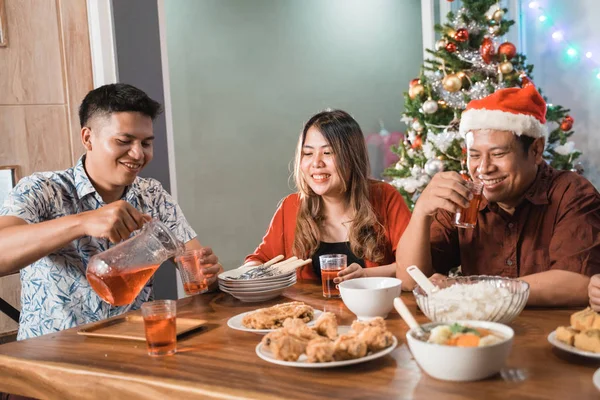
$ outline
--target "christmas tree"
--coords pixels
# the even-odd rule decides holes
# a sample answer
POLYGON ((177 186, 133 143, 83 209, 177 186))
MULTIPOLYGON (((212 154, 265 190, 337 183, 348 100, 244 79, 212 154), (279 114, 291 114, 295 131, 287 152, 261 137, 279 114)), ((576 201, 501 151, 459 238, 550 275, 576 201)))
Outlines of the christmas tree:
MULTIPOLYGON (((412 80, 405 96, 405 110, 402 120, 409 126, 405 140, 391 149, 401 158, 395 166, 387 169, 385 175, 390 177, 411 208, 434 174, 441 171, 459 171, 465 169, 466 153, 464 139, 458 132, 461 113, 470 100, 483 98, 499 89, 511 87, 525 87, 533 84, 533 66, 526 63, 526 56, 518 53, 515 45, 509 42, 499 43, 502 37, 515 22, 504 18, 507 9, 498 7, 497 0, 462 0, 463 7, 455 13, 450 12, 444 25, 436 25, 435 29, 442 35, 435 45, 435 50, 427 50, 433 57, 425 61, 419 77, 412 80)), ((554 168, 575 170, 582 173, 581 164, 575 162, 581 154, 568 139, 572 134, 573 118, 568 115, 569 110, 552 103, 544 96, 547 103, 547 123, 549 134, 547 138, 544 157, 554 168)))

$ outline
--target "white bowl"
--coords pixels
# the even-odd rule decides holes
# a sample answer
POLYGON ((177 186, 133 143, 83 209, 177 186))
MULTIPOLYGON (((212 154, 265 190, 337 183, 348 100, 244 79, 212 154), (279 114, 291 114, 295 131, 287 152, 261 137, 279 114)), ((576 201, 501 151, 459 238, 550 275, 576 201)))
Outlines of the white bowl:
POLYGON ((386 318, 393 307, 393 299, 401 295, 401 280, 395 278, 381 277, 366 277, 345 281, 339 284, 339 288, 342 300, 347 307, 357 316, 358 320, 370 320, 376 317, 386 318))
MULTIPOLYGON (((454 321, 464 325, 492 330, 505 337, 504 341, 493 345, 480 347, 460 347, 441 345, 422 341, 414 337, 415 329, 410 329, 406 336, 409 347, 417 363, 430 376, 437 379, 449 381, 474 381, 483 379, 499 373, 504 366, 511 349, 514 335, 514 331, 509 327, 503 324, 493 322, 466 320, 468 321, 454 321)), ((422 326, 427 330, 443 323, 429 323, 422 326)))

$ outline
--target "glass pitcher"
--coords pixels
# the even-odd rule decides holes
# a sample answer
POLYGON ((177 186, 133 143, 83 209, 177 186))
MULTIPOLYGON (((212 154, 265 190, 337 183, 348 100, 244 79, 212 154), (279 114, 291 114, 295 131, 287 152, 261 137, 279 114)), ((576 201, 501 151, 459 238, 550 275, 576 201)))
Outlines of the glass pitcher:
POLYGON ((160 265, 169 258, 174 257, 184 252, 184 246, 163 223, 158 220, 154 219, 144 225, 138 234, 99 254, 93 256, 89 261, 86 272, 87 279, 93 289, 103 300, 112 305, 117 306, 127 305, 132 303, 160 265))

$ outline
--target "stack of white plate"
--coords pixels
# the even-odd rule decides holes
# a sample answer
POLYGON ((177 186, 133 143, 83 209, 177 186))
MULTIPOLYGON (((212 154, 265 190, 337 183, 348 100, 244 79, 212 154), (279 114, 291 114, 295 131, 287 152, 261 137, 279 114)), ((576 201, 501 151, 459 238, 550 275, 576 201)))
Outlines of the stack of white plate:
POLYGON ((227 271, 219 275, 219 286, 221 290, 244 302, 258 302, 265 301, 280 296, 286 288, 290 287, 296 283, 296 274, 295 269, 287 273, 269 277, 250 279, 234 279, 249 270, 247 269, 238 268, 238 269, 227 271))

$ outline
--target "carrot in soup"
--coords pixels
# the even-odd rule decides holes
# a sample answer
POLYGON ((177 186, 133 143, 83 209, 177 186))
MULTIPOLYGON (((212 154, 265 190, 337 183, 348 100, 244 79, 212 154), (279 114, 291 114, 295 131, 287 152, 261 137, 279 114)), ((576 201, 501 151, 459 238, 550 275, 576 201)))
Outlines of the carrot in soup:
POLYGON ((479 345, 480 337, 474 334, 466 333, 468 334, 463 334, 456 337, 456 343, 453 345, 460 347, 478 347, 479 345))

